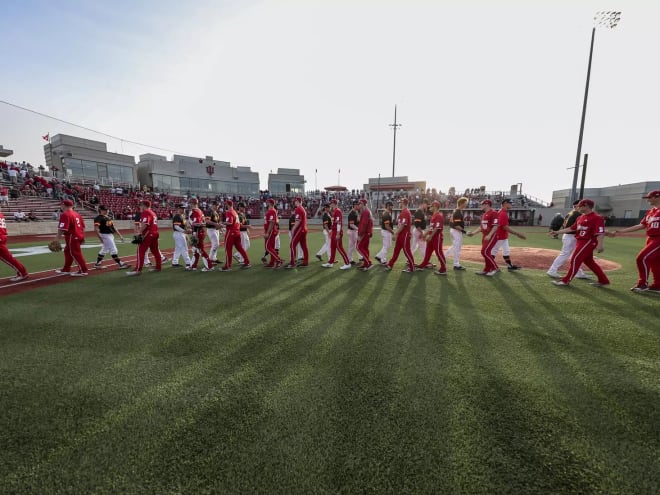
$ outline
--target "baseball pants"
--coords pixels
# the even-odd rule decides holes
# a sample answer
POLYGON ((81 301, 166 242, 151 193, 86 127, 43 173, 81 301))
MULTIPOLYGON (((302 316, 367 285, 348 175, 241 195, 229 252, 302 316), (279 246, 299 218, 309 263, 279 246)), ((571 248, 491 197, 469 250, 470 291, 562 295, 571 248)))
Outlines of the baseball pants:
MULTIPOLYGON (((296 255, 297 255, 295 259, 303 259, 304 256, 302 250, 302 248, 299 244, 296 251, 296 255)), ((290 247, 293 241, 292 234, 292 233, 293 232, 289 231, 290 247)), ((279 249, 279 234, 278 236, 278 241, 275 249, 279 249)))
POLYGON ((493 271, 498 270, 498 266, 492 253, 493 252, 493 248, 497 242, 497 238, 493 235, 491 239, 487 241, 484 235, 482 241, 481 255, 484 258, 485 264, 483 271, 486 273, 493 271))
POLYGON ((355 252, 357 245, 357 241, 358 235, 357 230, 350 229, 347 230, 348 242, 348 247, 347 252, 349 260, 352 261, 353 259, 353 253, 355 252))
POLYGON ((162 266, 162 260, 159 248, 158 241, 159 235, 148 233, 143 239, 143 241, 138 246, 137 264, 134 271, 141 272, 144 265, 144 262, 147 257, 147 251, 150 251, 156 261, 156 270, 161 270, 162 266))
POLYGON ((365 234, 362 238, 357 245, 357 250, 359 254, 363 260, 363 267, 368 267, 372 265, 372 263, 370 259, 369 246, 371 235, 365 234))
POLYGON ((279 235, 272 231, 270 235, 265 241, 265 250, 270 254, 270 259, 269 266, 273 266, 277 263, 282 263, 282 260, 279 256, 277 249, 277 242, 279 235))
POLYGON ((453 266, 457 267, 460 266, 460 254, 463 242, 463 233, 455 228, 450 228, 450 236, 452 241, 452 245, 444 252, 445 256, 452 256, 453 260, 453 266))
POLYGON ((204 265, 207 269, 213 266, 212 265, 211 260, 205 250, 204 242, 206 235, 204 231, 201 231, 192 235, 197 235, 198 242, 197 246, 192 248, 194 256, 192 267, 195 270, 197 266, 201 255, 204 265))
POLYGON ((179 264, 179 259, 182 257, 186 266, 191 266, 191 260, 188 251, 187 236, 182 232, 174 232, 173 236, 175 248, 172 259, 172 265, 175 266, 179 264))
MULTIPOLYGON (((250 239, 247 231, 241 231, 240 234, 242 247, 243 247, 245 251, 249 250, 250 246, 250 239)), ((236 260, 240 263, 243 263, 243 258, 241 254, 237 252, 234 256, 236 260)))
POLYGON ((443 250, 443 234, 439 233, 434 234, 430 240, 426 242, 425 252, 425 256, 420 266, 424 268, 429 264, 432 256, 435 253, 440 263, 440 271, 442 272, 446 271, 446 261, 443 250))
POLYGON ((240 233, 231 233, 227 232, 225 239, 225 248, 226 254, 225 269, 230 269, 232 264, 232 251, 234 247, 242 256, 244 260, 245 265, 250 265, 249 257, 243 247, 241 243, 241 238, 240 233))
POLYGON ((394 264, 397 260, 402 249, 407 260, 407 264, 410 270, 414 270, 415 264, 413 255, 411 251, 410 242, 411 234, 410 230, 405 230, 399 233, 396 239, 393 255, 388 263, 388 267, 392 268, 394 264))
POLYGON ((339 252, 343 260, 345 265, 349 265, 350 261, 345 250, 343 246, 343 233, 338 233, 332 232, 331 235, 330 253, 330 257, 328 263, 333 264, 335 263, 336 255, 337 251, 339 252))
MULTIPOLYGON (((547 273, 550 274, 557 274, 558 271, 571 256, 575 248, 576 242, 576 238, 574 234, 563 234, 562 239, 562 248, 559 254, 553 262, 547 273)), ((576 276, 583 279, 585 275, 581 268, 579 268, 576 276)))
POLYGON ((11 268, 16 271, 16 275, 26 277, 28 273, 25 268, 24 265, 13 256, 7 247, 6 242, 0 240, 0 260, 11 268))
POLYGON ((104 256, 107 254, 116 255, 118 252, 113 234, 109 234, 101 233, 100 235, 102 243, 102 246, 98 254, 100 256, 104 256))
POLYGON ((384 265, 387 261, 387 255, 391 246, 392 240, 392 233, 387 230, 381 230, 382 243, 382 247, 380 251, 376 255, 377 258, 379 258, 384 265))
POLYGON ((636 260, 639 276, 638 285, 648 285, 650 275, 652 274, 654 282, 650 287, 655 290, 660 290, 660 237, 647 237, 646 245, 639 253, 636 258, 636 260))
POLYGON ((319 251, 317 252, 317 256, 321 256, 324 254, 329 254, 330 250, 330 235, 328 231, 324 229, 323 232, 324 237, 325 241, 323 245, 319 251))
POLYGON ((576 276, 579 269, 583 262, 597 277, 599 283, 608 284, 609 280, 600 266, 596 262, 593 257, 593 253, 597 245, 596 240, 585 240, 583 241, 577 240, 576 245, 570 260, 569 269, 566 275, 561 280, 567 284, 576 276))
POLYGON ((412 233, 411 242, 411 252, 414 254, 418 249, 424 259, 426 252, 426 242, 424 239, 424 232, 417 229, 414 229, 412 233))
POLYGON ((220 233, 218 229, 212 228, 207 228, 207 232, 211 245, 209 256, 210 260, 217 261, 217 253, 219 249, 220 243, 220 233))
POLYGON ((294 256, 298 247, 300 247, 302 251, 303 264, 307 265, 309 260, 308 259, 309 257, 307 245, 307 233, 302 231, 302 229, 298 229, 294 234, 291 239, 290 250, 290 264, 295 265, 296 258, 294 256))
POLYGON ((65 240, 66 244, 64 248, 64 265, 61 271, 64 272, 69 272, 74 261, 75 261, 79 268, 79 272, 87 273, 87 268, 85 260, 81 250, 81 240, 74 235, 65 235, 65 240))

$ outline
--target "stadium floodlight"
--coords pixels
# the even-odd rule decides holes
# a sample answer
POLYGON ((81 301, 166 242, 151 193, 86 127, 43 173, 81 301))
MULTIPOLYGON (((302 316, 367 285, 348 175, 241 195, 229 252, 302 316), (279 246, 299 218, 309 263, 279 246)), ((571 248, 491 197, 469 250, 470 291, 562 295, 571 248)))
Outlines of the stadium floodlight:
POLYGON ((597 28, 613 29, 617 26, 621 18, 621 11, 598 11, 594 16, 594 22, 592 30, 587 74, 580 127, 573 180, 570 196, 570 206, 576 199, 578 175, 579 171, 585 120, 590 80, 591 66, 592 62, 595 33, 597 28))

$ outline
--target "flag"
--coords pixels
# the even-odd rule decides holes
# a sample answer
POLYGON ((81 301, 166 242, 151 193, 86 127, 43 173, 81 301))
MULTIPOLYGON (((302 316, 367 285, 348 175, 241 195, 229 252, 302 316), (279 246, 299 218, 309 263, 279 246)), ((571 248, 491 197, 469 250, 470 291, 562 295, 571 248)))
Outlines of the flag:
POLYGON ((47 135, 42 136, 42 137, 44 140, 49 142, 49 133, 45 134, 47 135))

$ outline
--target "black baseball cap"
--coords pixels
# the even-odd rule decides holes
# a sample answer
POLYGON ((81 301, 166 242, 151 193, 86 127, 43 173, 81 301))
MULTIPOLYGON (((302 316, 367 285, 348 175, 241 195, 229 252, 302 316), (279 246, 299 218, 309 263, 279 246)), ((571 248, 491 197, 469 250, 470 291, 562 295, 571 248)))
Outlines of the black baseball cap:
POLYGON ((504 198, 503 200, 502 198, 501 204, 503 204, 507 203, 512 204, 512 202, 510 198, 504 198))
POLYGON ((180 209, 184 209, 185 207, 185 205, 183 204, 178 204, 177 203, 176 208, 180 209))
POLYGON ((238 205, 239 208, 245 208, 245 203, 241 202, 239 202, 238 205))
POLYGON ((573 206, 577 206, 580 201, 581 200, 575 200, 572 204, 573 206))
POLYGON ((387 201, 385 205, 387 207, 391 207, 393 206, 393 202, 391 201, 387 201))
POLYGON ((355 200, 352 202, 353 206, 360 204, 359 203, 359 201, 355 200))
POLYGON ((106 211, 109 209, 106 206, 102 205, 101 204, 98 208, 99 211, 106 211))

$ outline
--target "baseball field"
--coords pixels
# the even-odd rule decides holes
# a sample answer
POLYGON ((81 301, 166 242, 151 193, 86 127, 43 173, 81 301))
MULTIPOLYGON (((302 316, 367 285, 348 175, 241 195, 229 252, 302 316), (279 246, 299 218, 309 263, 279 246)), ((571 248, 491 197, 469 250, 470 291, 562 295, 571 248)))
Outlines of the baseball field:
MULTIPOLYGON (((490 277, 474 276, 481 264, 464 262, 468 270, 440 277, 430 271, 401 274, 402 258, 392 272, 323 269, 313 255, 322 243, 320 233, 310 235, 310 267, 291 270, 267 270, 258 266, 263 244, 255 239, 250 252, 254 268, 226 273, 185 272, 165 265, 163 271, 130 278, 113 266, 86 278, 55 277, 15 294, 2 286, 12 274, 3 264, 0 273, 0 493, 24 494, 80 493, 242 493, 371 493, 654 494, 660 491, 660 294, 629 292, 637 279, 634 258, 644 241, 639 237, 606 239, 603 258, 622 266, 608 273, 613 285, 597 289, 578 279, 568 287, 554 287, 544 270, 527 268, 490 277)), ((61 267, 61 252, 20 257, 31 273, 61 267)), ((558 250, 561 243, 530 227, 527 241, 512 240, 512 246, 558 250)), ((120 255, 134 258, 134 246, 120 243, 120 255)), ((82 252, 91 263, 98 251, 90 247, 82 252)), ((162 233, 163 247, 172 248, 170 234, 162 233)), ((378 232, 372 242, 372 254, 381 247, 378 232)), ((15 245, 14 249, 47 242, 15 245)))

